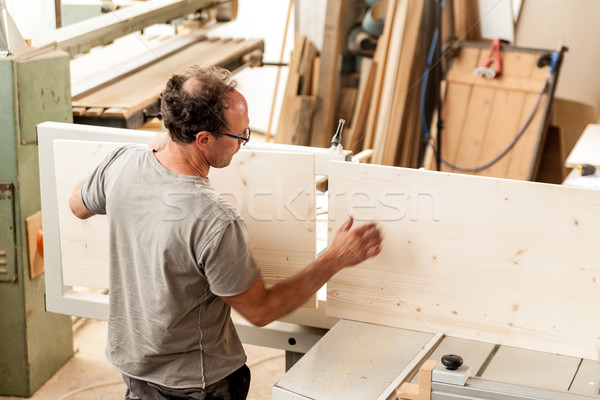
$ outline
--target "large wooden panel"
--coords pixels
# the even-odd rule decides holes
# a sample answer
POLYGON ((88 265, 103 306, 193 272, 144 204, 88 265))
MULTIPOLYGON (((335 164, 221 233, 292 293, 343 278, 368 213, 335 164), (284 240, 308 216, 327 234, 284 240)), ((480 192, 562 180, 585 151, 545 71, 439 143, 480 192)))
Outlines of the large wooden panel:
MULTIPOLYGON (((215 189, 239 207, 246 221, 250 237, 250 245, 268 285, 293 274, 316 258, 314 155, 309 153, 280 153, 242 149, 235 157, 229 168, 211 170, 209 176, 215 189)), ((103 289, 108 287, 108 224, 105 216, 98 216, 82 221, 73 216, 68 207, 68 199, 73 190, 107 154, 122 143, 103 142, 99 141, 53 140, 56 183, 56 198, 63 284, 69 286, 80 286, 103 289)), ((316 306, 316 298, 311 304, 316 306)))
MULTIPOLYGON (((240 210, 250 232, 250 247, 260 266, 267 285, 271 285, 298 272, 316 259, 316 231, 314 155, 300 153, 240 151, 234 158, 230 166, 222 169, 211 169, 210 176, 213 187, 240 210)), ((316 308, 316 295, 307 303, 316 308)))
POLYGON ((600 229, 600 192, 561 186, 448 173, 370 165, 331 163, 329 171, 330 232, 334 231, 349 215, 353 215, 358 222, 378 220, 384 235, 383 252, 376 257, 336 275, 328 284, 328 315, 429 332, 440 331, 452 336, 594 359, 600 358, 600 319, 595 317, 600 299, 600 260, 596 251, 600 229))

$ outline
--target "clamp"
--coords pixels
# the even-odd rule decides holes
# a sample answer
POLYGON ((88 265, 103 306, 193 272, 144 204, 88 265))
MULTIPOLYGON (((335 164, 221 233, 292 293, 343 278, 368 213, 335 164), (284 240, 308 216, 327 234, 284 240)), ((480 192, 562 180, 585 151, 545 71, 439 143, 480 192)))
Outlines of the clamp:
POLYGON ((484 77, 488 79, 492 79, 502 74, 501 47, 501 41, 500 37, 493 40, 487 59, 483 65, 474 69, 474 75, 480 77, 484 77), (496 63, 496 69, 489 68, 493 61, 496 63))

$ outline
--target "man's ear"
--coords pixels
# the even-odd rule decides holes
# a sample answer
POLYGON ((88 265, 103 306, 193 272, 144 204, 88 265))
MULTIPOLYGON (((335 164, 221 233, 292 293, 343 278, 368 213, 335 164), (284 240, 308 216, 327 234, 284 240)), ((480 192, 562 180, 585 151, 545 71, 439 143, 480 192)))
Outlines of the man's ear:
POLYGON ((201 146, 206 146, 210 140, 210 136, 211 136, 210 132, 206 131, 201 131, 196 135, 195 140, 196 145, 201 146))

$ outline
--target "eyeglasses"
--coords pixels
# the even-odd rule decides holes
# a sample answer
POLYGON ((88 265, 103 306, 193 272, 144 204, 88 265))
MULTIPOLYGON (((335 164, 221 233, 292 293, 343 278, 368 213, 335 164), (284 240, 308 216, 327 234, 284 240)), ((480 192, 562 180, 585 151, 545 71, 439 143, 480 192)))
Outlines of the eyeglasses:
POLYGON ((230 138, 232 138, 241 141, 243 147, 250 139, 251 134, 251 130, 248 126, 248 128, 246 128, 243 134, 245 136, 238 136, 230 134, 224 133, 219 133, 230 138))

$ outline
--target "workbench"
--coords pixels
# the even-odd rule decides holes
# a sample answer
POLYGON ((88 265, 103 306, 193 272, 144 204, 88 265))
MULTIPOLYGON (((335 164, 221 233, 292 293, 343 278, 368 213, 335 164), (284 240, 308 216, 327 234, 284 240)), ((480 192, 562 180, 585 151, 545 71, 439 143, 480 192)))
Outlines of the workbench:
POLYGON ((402 381, 418 384, 419 368, 425 360, 436 360, 431 387, 431 400, 463 399, 478 400, 529 400, 538 399, 585 400, 600 399, 600 362, 548 353, 429 333, 345 320, 341 320, 274 385, 273 400, 338 399, 396 399, 396 390, 402 381), (451 371, 445 369, 439 360, 446 354, 457 354, 463 358, 464 364, 459 370, 451 371))

